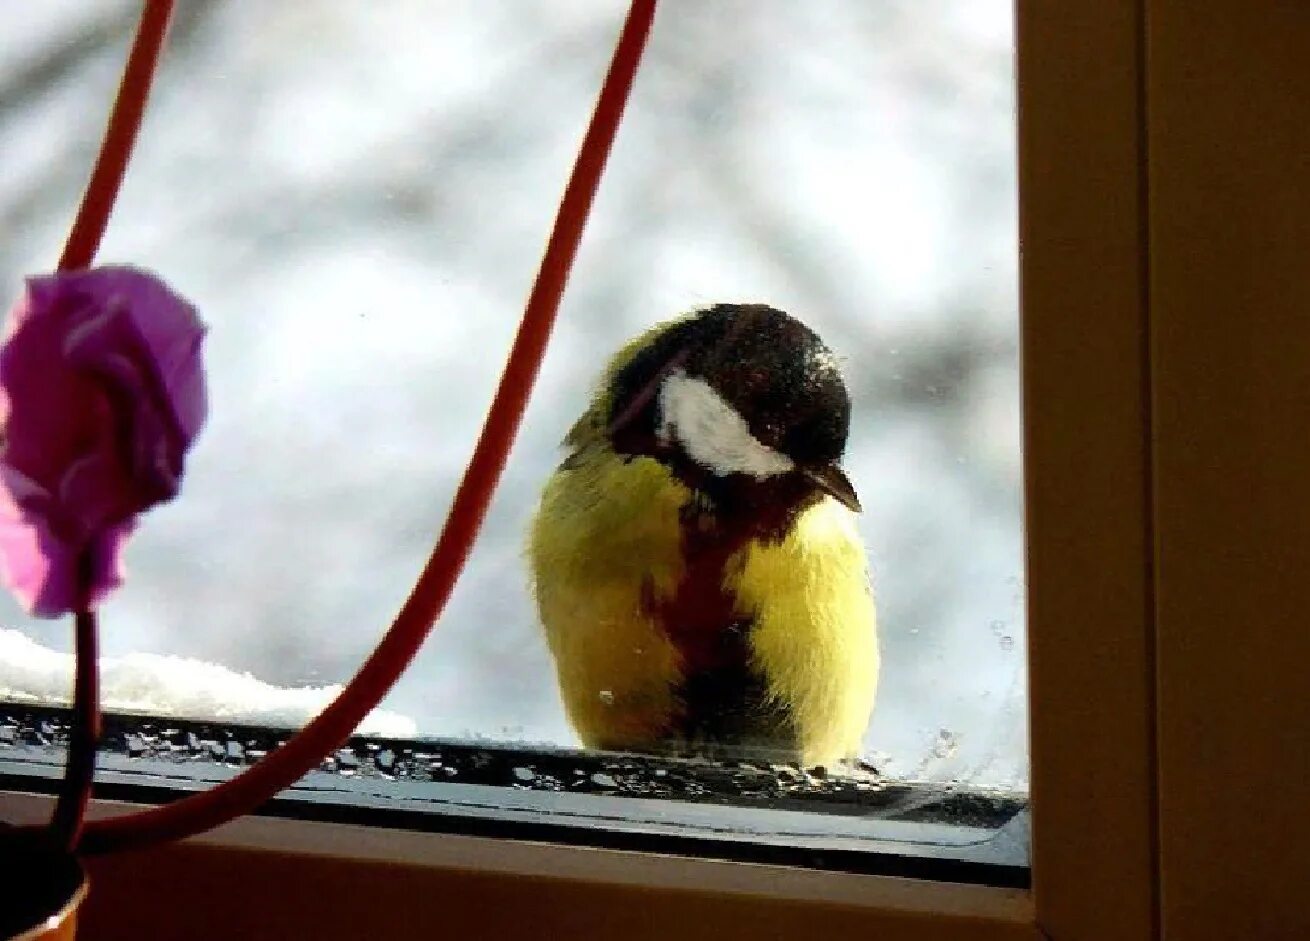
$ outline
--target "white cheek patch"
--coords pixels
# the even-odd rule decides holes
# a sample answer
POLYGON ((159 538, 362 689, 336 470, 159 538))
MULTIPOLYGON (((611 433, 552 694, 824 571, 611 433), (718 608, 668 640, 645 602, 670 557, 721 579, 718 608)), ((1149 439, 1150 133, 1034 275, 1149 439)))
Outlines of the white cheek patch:
POLYGON ((764 445, 753 436, 747 421, 704 380, 687 376, 680 368, 669 374, 661 385, 659 402, 661 418, 658 436, 665 442, 675 436, 689 456, 701 466, 719 476, 738 473, 764 478, 791 471, 795 465, 788 457, 764 445))

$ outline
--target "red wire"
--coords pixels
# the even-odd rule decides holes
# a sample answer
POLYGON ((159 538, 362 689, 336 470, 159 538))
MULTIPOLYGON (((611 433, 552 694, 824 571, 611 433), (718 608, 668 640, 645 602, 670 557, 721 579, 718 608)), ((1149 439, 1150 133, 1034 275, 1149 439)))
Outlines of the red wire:
MULTIPOLYGON (((84 268, 92 263, 109 220, 137 136, 173 8, 173 0, 146 0, 93 171, 58 265, 59 272, 84 268)), ((90 558, 83 558, 78 565, 82 596, 75 617, 75 669, 73 718, 63 780, 49 826, 55 839, 70 851, 77 847, 92 789, 101 722, 99 696, 98 631, 96 615, 84 601, 89 591, 90 558)))
POLYGON ((285 745, 238 776, 210 790, 161 807, 118 818, 89 822, 81 846, 86 854, 116 851, 194 835, 250 812, 316 766, 326 754, 343 743, 400 676, 420 648, 449 597, 483 519, 507 459, 541 363, 568 276, 653 20, 657 0, 633 0, 565 192, 532 290, 492 405, 436 546, 411 593, 384 638, 340 695, 285 745))
POLYGON ((102 239, 137 136, 173 7, 173 0, 146 0, 134 42, 132 46, 96 163, 58 265, 59 272, 85 268, 92 263, 102 239))

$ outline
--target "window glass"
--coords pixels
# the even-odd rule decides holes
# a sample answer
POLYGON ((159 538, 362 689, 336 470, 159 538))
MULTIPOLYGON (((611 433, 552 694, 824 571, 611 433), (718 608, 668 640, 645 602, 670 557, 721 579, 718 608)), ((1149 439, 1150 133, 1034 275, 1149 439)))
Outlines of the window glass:
MULTIPOLYGON (((113 710, 279 726, 301 723, 352 673, 397 610, 434 538, 488 403, 619 23, 622 4, 604 1, 356 4, 352 2, 181 4, 141 140, 100 259, 152 267, 198 304, 207 323, 212 417, 191 457, 182 497, 149 517, 128 551, 129 582, 103 609, 106 704, 113 710)), ((502 488, 456 594, 422 654, 363 730, 369 734, 576 747, 530 592, 525 554, 528 526, 542 486, 564 455, 559 441, 587 404, 603 362, 630 337, 680 312, 721 302, 767 302, 804 320, 838 354, 854 404, 845 466, 864 507, 858 520, 877 590, 882 679, 861 757, 891 778, 1027 790, 1012 25, 1006 0, 817 0, 804 4, 737 1, 663 7, 569 287, 555 338, 502 488)), ((0 34, 0 286, 16 297, 23 275, 51 267, 86 177, 138 5, 62 1, 26 13, 0 34)), ((0 604, 0 699, 41 704, 66 696, 70 624, 29 620, 5 597, 0 604)))

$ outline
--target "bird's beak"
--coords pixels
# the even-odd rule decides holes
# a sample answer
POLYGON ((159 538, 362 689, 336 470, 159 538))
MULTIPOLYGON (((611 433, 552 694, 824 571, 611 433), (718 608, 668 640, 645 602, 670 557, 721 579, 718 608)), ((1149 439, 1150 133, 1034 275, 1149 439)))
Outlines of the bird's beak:
POLYGON ((802 468, 802 473, 818 487, 854 512, 861 512, 861 505, 853 486, 842 470, 834 464, 821 465, 823 466, 802 468))

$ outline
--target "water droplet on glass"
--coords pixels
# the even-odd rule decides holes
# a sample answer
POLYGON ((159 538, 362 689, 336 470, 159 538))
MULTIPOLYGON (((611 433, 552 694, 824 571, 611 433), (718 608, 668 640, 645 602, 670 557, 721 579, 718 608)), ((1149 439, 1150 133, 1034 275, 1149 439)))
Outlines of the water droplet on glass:
POLYGON ((1015 642, 1011 636, 1006 635, 999 638, 999 643, 1002 650, 1008 652, 1012 650, 1015 642))
POLYGON ((959 737, 948 729, 939 729, 932 748, 933 756, 939 759, 946 759, 955 755, 959 747, 959 737))
POLYGON ((1000 620, 993 620, 990 624, 990 629, 993 634, 998 637, 1002 636, 1006 626, 1004 621, 1000 620))

